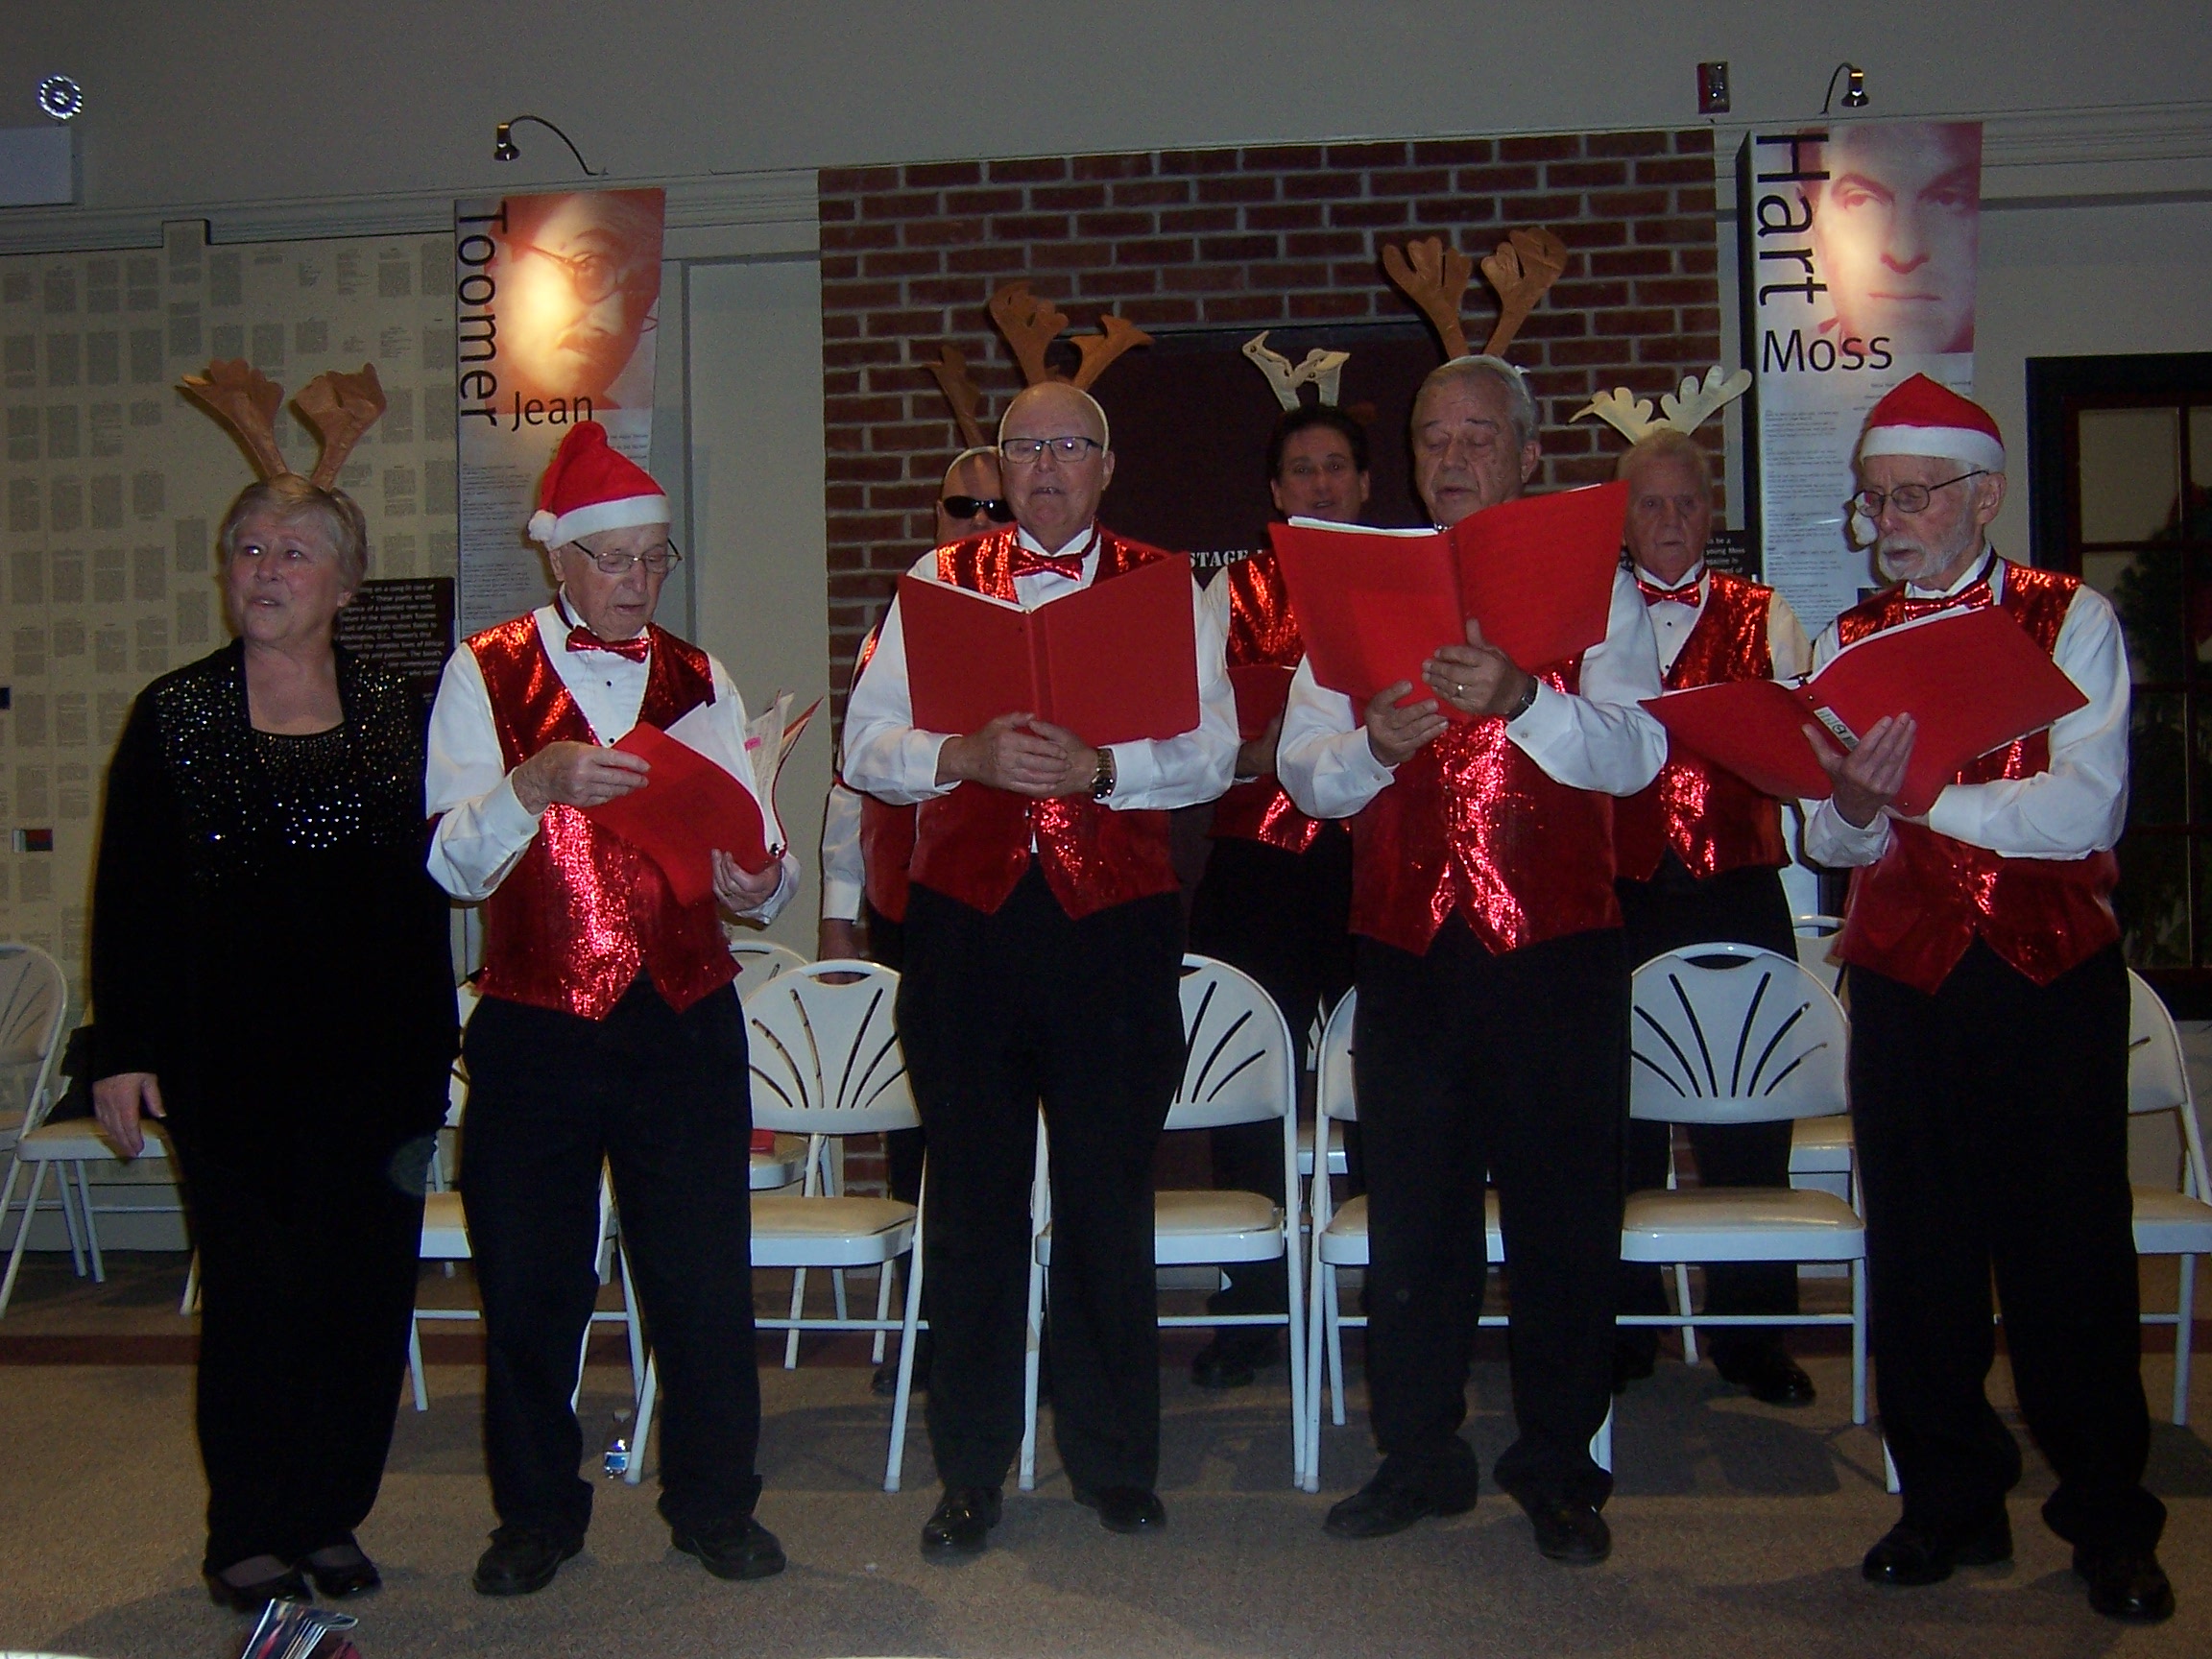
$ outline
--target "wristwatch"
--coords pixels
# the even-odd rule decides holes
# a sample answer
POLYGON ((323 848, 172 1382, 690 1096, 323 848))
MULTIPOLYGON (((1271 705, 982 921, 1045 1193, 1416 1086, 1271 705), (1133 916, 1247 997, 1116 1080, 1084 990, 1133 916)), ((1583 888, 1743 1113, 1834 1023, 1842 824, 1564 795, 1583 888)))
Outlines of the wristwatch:
POLYGON ((1540 682, 1531 674, 1526 689, 1505 713, 1503 718, 1509 723, 1527 713, 1536 701, 1540 682))
POLYGON ((1115 761, 1112 749, 1102 746, 1097 749, 1098 758, 1091 788, 1091 797, 1097 802, 1104 802, 1112 795, 1117 781, 1115 761))

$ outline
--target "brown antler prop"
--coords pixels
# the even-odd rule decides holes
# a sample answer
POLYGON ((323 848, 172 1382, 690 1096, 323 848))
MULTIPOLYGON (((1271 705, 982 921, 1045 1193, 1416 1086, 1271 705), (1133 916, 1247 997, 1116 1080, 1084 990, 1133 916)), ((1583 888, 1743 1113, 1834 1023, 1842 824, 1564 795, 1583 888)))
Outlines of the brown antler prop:
POLYGON ((1501 315, 1484 349, 1487 354, 1501 355, 1515 337, 1539 299, 1564 271, 1568 256, 1564 244, 1547 228, 1535 228, 1511 230, 1507 240, 1481 261, 1481 271, 1501 297, 1501 315))
POLYGON ((1396 245, 1384 245, 1382 255, 1384 271, 1394 284, 1420 307, 1437 331, 1448 360, 1469 354, 1460 316, 1461 301, 1473 271, 1473 262, 1456 249, 1447 249, 1439 236, 1407 243, 1403 252, 1396 245))
POLYGON ((1026 279, 1014 281, 992 295, 987 308, 1007 339, 1022 369, 1025 385, 1036 385, 1056 378, 1046 359, 1046 347, 1068 326, 1068 319, 1047 301, 1032 294, 1026 279))
POLYGON ((294 403, 321 439, 321 456, 308 481, 325 491, 333 486, 348 456, 362 436, 386 410, 387 401, 373 363, 366 363, 360 372, 351 375, 329 371, 313 378, 299 394, 294 403))
POLYGON ((988 441, 979 421, 982 394, 968 373, 965 355, 954 346, 946 343, 941 349, 939 359, 923 364, 936 381, 951 407, 965 448, 986 447, 988 441))
POLYGON ((257 472, 264 483, 291 470, 275 437, 275 421, 282 402, 282 390, 244 360, 213 360, 204 375, 186 375, 180 386, 232 428, 245 446, 257 472))
POLYGON ((1152 336, 1117 315, 1109 313, 1099 317, 1100 335, 1076 335, 1073 342, 1080 352, 1081 361, 1072 382, 1077 389, 1088 389, 1118 357, 1133 348, 1152 344, 1152 336))

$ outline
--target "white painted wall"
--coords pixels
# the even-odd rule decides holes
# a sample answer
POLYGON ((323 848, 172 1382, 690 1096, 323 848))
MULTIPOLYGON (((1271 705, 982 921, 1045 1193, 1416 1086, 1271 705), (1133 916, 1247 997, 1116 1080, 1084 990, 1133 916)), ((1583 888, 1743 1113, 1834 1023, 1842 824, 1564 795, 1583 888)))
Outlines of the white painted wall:
MULTIPOLYGON (((693 637, 728 665, 751 712, 758 713, 776 689, 796 691, 800 708, 826 692, 828 647, 819 265, 811 256, 692 263, 685 283, 689 451, 689 534, 684 544, 692 580, 693 637)), ((795 749, 779 790, 787 833, 805 867, 805 885, 768 935, 813 956, 818 910, 818 841, 831 764, 826 706, 795 749)))
POLYGON ((2202 99, 2212 82, 2212 37, 2201 0, 2142 0, 2102 12, 2056 0, 1973 0, 1934 9, 1898 0, 1831 0, 1816 6, 1716 0, 1691 8, 1623 0, 1130 0, 1094 11, 1041 10, 1034 0, 843 0, 838 4, 397 0, 301 11, 257 0, 22 0, 0 8, 0 124, 37 124, 30 96, 36 76, 65 70, 85 87, 80 130, 89 204, 220 203, 429 189, 452 195, 575 178, 567 153, 542 130, 519 129, 520 162, 492 161, 492 125, 525 109, 558 120, 615 180, 943 157, 1067 153, 1448 132, 1572 131, 1693 121, 1695 61, 1732 61, 1736 121, 1769 123, 1816 113, 1832 66, 1846 57, 1866 67, 1875 114, 2006 112, 2202 99))

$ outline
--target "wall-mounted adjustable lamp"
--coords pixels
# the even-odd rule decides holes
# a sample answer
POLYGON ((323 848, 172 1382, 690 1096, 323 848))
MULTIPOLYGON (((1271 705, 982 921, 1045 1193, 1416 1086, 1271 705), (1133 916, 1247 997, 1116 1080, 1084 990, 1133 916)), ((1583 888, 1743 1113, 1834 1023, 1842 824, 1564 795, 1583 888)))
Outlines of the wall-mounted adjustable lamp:
POLYGON ((605 170, 594 170, 589 167, 573 141, 565 132, 552 122, 533 114, 522 113, 495 125, 493 157, 496 162, 509 162, 518 159, 521 153, 514 140, 512 132, 514 126, 526 122, 535 123, 553 132, 568 148, 586 177, 604 177, 605 170))
POLYGON ((1821 112, 1824 116, 1829 113, 1834 100, 1838 81, 1842 78, 1845 82, 1841 107, 1847 110, 1864 108, 1869 102, 1865 87, 1865 76, 1863 68, 1844 60, 1837 65, 1831 76, 1821 112))

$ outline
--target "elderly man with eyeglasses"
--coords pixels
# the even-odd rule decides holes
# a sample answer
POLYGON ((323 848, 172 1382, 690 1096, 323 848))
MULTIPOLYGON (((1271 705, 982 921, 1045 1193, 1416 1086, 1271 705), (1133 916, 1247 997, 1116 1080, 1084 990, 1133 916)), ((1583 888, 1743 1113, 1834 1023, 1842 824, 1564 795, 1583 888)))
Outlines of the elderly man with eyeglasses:
POLYGON ((1915 374, 1875 406, 1860 442, 1854 516, 1892 587, 1840 615, 1815 643, 1816 666, 1867 635, 1943 612, 1996 606, 2009 614, 2086 696, 2084 708, 1968 765, 1918 818, 1895 807, 1915 735, 1910 715, 1876 722, 1847 757, 1808 731, 1835 783, 1832 798, 1808 806, 1806 849, 1815 859, 1855 871, 1839 954, 1848 966, 1853 1118, 1865 1201, 1874 1355, 1882 1427, 1902 1482, 1902 1518, 1863 1558, 1863 1576, 1879 1584, 1924 1585, 2013 1556, 2006 1496, 2021 1478, 2021 1454, 1984 1391, 1994 1356, 1993 1277, 2020 1409, 2058 1478, 2042 1516, 2069 1544, 2096 1612, 2140 1623, 2170 1617, 2174 1594, 2154 1555, 2165 1509, 2142 1485, 2149 1445, 2128 1165, 2127 1083, 2130 992, 2110 899, 2127 805, 2130 680, 2124 640, 2109 603, 2073 576, 2017 565, 1994 553, 1985 534, 2005 499, 2005 453, 1997 423, 1977 404, 1915 374))
MULTIPOLYGON (((1178 983, 1183 926, 1166 811, 1217 797, 1230 782, 1238 744, 1220 618, 1192 586, 1200 724, 1176 737, 1091 748, 1074 733, 1016 711, 965 734, 916 730, 898 603, 848 705, 843 775, 856 790, 920 805, 898 1023, 929 1149, 926 1285, 935 1341, 927 1418, 944 1496, 921 1534, 925 1556, 951 1559, 980 1553, 1000 1515, 1003 1479, 1021 1444, 1030 1178, 1040 1100, 1050 1138, 1053 1230, 1049 1335, 1056 1441, 1075 1497, 1115 1532, 1156 1531, 1166 1520, 1157 1495, 1160 1363, 1153 1260, 1152 1152, 1185 1063, 1178 983)), ((1166 556, 1100 526, 1095 512, 1115 468, 1105 412, 1074 386, 1044 382, 1016 397, 1000 423, 1000 453, 1014 524, 926 554, 913 572, 1035 610, 1166 556)))
POLYGON ((668 500, 646 472, 610 448, 598 424, 572 428, 551 465, 530 533, 547 548, 560 588, 551 604, 469 638, 448 661, 432 715, 427 772, 431 873, 454 899, 484 905, 483 998, 464 1038, 469 1084, 462 1187, 487 1335, 485 1452, 499 1526, 474 1573, 479 1593, 504 1597, 541 1590, 583 1545, 593 1490, 578 1474, 584 1440, 569 1399, 597 1291, 598 1197, 603 1162, 610 1166, 622 1215, 623 1245, 665 1383, 661 1507, 676 1546, 723 1578, 766 1577, 785 1564, 777 1540, 754 1519, 759 1417, 749 1242, 750 1101, 746 1037, 716 902, 742 916, 771 919, 792 894, 798 866, 781 851, 757 873, 716 852, 712 897, 683 903, 651 860, 582 811, 650 784, 646 763, 610 745, 642 721, 710 747, 758 801, 771 843, 781 839, 745 755, 745 709, 723 664, 652 623, 665 578, 681 557, 668 539, 668 500))

